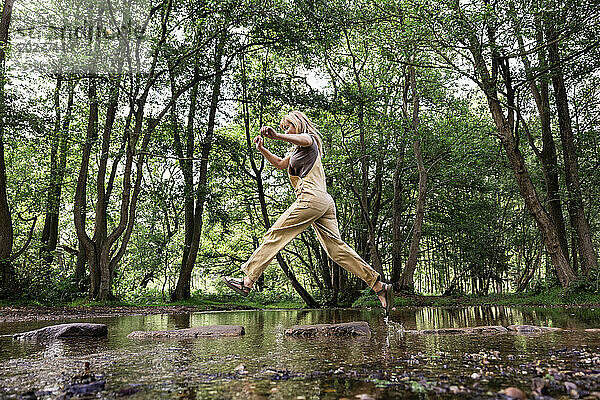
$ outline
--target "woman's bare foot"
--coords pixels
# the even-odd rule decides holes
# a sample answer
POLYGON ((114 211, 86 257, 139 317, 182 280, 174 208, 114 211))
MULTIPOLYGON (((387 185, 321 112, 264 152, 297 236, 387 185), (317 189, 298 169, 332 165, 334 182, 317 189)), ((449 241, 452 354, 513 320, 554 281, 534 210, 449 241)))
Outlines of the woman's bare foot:
POLYGON ((247 288, 252 288, 254 283, 248 276, 245 276, 244 279, 244 286, 249 287, 247 288))
POLYGON ((381 292, 383 288, 383 285, 381 281, 377 281, 373 288, 372 288, 378 296, 383 308, 385 309, 387 304, 386 299, 385 292, 381 292))
POLYGON ((386 317, 390 313, 393 303, 393 299, 394 293, 392 284, 383 283, 379 281, 372 287, 378 296, 383 308, 385 309, 386 317))

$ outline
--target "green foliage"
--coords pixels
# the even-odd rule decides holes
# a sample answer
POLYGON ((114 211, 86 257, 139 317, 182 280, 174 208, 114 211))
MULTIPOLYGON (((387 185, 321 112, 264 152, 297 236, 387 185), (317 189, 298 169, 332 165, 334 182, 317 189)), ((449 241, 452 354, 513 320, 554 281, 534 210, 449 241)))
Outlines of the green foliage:
POLYGON ((600 295, 600 268, 595 268, 590 271, 585 275, 581 275, 575 280, 571 284, 567 289, 565 293, 566 296, 593 295, 600 295))
MULTIPOLYGON (((159 77, 149 83, 146 74, 129 71, 113 76, 116 41, 101 39, 96 55, 88 43, 69 36, 66 43, 80 52, 46 53, 47 60, 12 51, 8 61, 7 114, 2 134, 7 171, 7 190, 15 237, 13 253, 28 242, 33 217, 39 218, 28 250, 12 263, 22 299, 44 303, 76 301, 86 295, 73 280, 78 240, 73 222, 73 200, 90 112, 88 63, 97 59, 99 119, 91 156, 85 206, 87 235, 95 235, 100 161, 105 156, 116 174, 107 208, 106 230, 111 234, 121 220, 125 151, 124 136, 138 121, 127 119, 132 94, 147 89, 151 104, 140 120, 142 135, 151 123, 159 122, 149 139, 137 208, 127 213, 135 222, 122 259, 115 266, 113 292, 125 304, 165 304, 177 282, 185 245, 185 201, 190 189, 185 185, 182 164, 189 161, 194 198, 204 197, 201 236, 192 282, 197 291, 188 304, 232 304, 256 307, 301 305, 278 266, 270 265, 265 274, 267 289, 246 300, 235 299, 217 283, 220 275, 238 273, 239 266, 252 254, 266 230, 294 199, 285 172, 272 169, 250 143, 262 125, 277 126, 281 117, 294 108, 302 110, 316 123, 322 135, 328 190, 335 201, 342 238, 370 264, 374 245, 382 261, 386 279, 407 261, 414 222, 418 182, 413 142, 420 141, 428 177, 424 223, 413 289, 395 300, 398 307, 422 302, 441 306, 472 303, 507 304, 589 304, 600 291, 600 270, 578 278, 566 291, 554 288, 553 266, 541 246, 540 230, 524 205, 485 98, 475 80, 466 47, 471 27, 482 33, 494 28, 498 34, 478 36, 487 61, 492 51, 510 55, 509 71, 516 87, 521 119, 519 148, 542 205, 547 203, 545 175, 535 150, 541 148, 541 124, 525 73, 524 58, 516 53, 517 33, 524 36, 527 56, 537 77, 547 71, 541 60, 547 45, 536 46, 539 4, 516 1, 513 10, 485 2, 415 1, 271 1, 237 0, 198 2, 183 0, 169 3, 173 11, 165 21, 167 37, 160 41, 162 8, 150 19, 140 45, 140 60, 148 60, 156 49, 159 77), (48 196, 55 183, 50 176, 56 123, 65 121, 66 91, 59 92, 60 111, 55 108, 54 91, 58 72, 75 85, 71 127, 65 131, 69 145, 59 213, 59 247, 51 264, 41 260, 39 249, 48 196), (208 164, 208 182, 198 188, 201 149, 205 146, 218 40, 223 35, 223 78, 208 164), (116 122, 109 136, 110 149, 104 154, 101 144, 112 79, 122 79, 116 122), (160 121, 159 114, 177 89, 198 73, 195 118, 190 119, 191 90, 185 91, 160 121), (536 267, 525 295, 490 295, 512 291, 527 267, 536 267), (419 99, 418 127, 412 127, 415 96, 419 99), (410 90, 409 67, 415 67, 415 93, 410 90), (446 291, 453 297, 423 297, 418 294, 440 294, 446 291), (178 134, 187 149, 175 148, 178 134), (402 243, 398 252, 392 247, 395 239, 402 243), (375 233, 375 243, 370 243, 369 228, 375 233), (264 190, 264 200, 258 197, 259 186, 264 190)), ((600 148, 597 129, 600 46, 595 43, 597 11, 584 4, 546 3, 543 12, 562 16, 556 22, 574 126, 584 208, 593 233, 599 229, 600 148)), ((285 257, 297 278, 321 305, 332 301, 330 268, 311 231, 289 244, 285 257)), ((95 13, 100 5, 28 1, 15 5, 13 36, 29 27, 76 27, 83 11, 95 13)), ((379 308, 377 297, 359 280, 342 270, 337 304, 379 308)), ((566 182, 558 121, 551 120, 558 151, 559 182, 566 182)), ((130 17, 135 26, 151 12, 143 2, 134 2, 130 17)), ((266 140, 267 149, 281 157, 290 149, 289 142, 266 140)), ((569 191, 562 183, 560 195, 567 219, 569 191)), ((42 32, 45 39, 59 40, 60 30, 42 32)), ((496 69, 490 71, 499 90, 502 74, 496 69)), ((120 236, 111 250, 113 256, 124 240, 120 236)), ((126 11, 118 4, 115 14, 126 11)), ((141 155, 136 153, 133 170, 141 155)))
MULTIPOLYGON (((361 292, 361 296, 352 303, 352 307, 359 308, 369 307, 370 308, 377 308, 381 307, 381 303, 376 295, 372 289, 365 289, 361 292)), ((394 299, 394 307, 403 307, 414 306, 415 302, 414 297, 410 297, 398 295, 396 295, 394 299)))
POLYGON ((423 386, 420 382, 414 381, 409 381, 410 387, 412 392, 414 393, 423 394, 421 393, 426 393, 427 390, 425 386, 423 386))

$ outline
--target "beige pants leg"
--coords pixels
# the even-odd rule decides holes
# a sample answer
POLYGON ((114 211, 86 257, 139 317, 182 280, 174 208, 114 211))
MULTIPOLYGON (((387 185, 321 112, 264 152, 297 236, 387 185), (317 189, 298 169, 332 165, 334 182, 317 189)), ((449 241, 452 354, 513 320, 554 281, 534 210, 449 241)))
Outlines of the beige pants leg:
POLYGON ((264 236, 263 242, 255 251, 250 258, 241 268, 251 280, 255 281, 259 278, 275 256, 294 238, 321 216, 322 216, 328 207, 320 202, 311 202, 310 205, 305 201, 297 200, 284 212, 267 232, 264 236))
POLYGON ((339 265, 360 278, 366 282, 368 286, 372 288, 381 276, 370 266, 347 244, 341 239, 335 209, 335 203, 332 201, 330 206, 323 216, 316 220, 313 226, 317 235, 318 239, 330 258, 339 265))
POLYGON ((263 243, 258 247, 247 262, 241 268, 251 280, 255 281, 259 278, 275 256, 294 238, 310 225, 313 225, 319 241, 331 259, 348 271, 354 274, 366 282, 368 286, 372 288, 379 278, 379 274, 370 266, 351 248, 341 238, 335 212, 335 204, 330 196, 326 195, 308 196, 304 199, 295 201, 278 219, 272 227, 268 230, 263 239, 263 243))

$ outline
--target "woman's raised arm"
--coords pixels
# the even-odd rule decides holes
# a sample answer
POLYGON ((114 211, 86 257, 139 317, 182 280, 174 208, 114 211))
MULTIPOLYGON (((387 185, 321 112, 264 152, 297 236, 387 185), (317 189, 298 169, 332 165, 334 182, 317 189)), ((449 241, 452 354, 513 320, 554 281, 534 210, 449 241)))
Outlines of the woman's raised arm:
POLYGON ((261 134, 268 138, 273 139, 286 141, 286 142, 303 147, 307 147, 312 145, 313 138, 307 133, 295 133, 295 127, 293 133, 289 133, 287 132, 283 134, 278 133, 272 128, 268 126, 265 126, 260 129, 261 134))
POLYGON ((256 145, 256 149, 261 152, 262 155, 276 168, 280 169, 284 169, 288 168, 290 156, 289 155, 283 158, 277 156, 272 153, 263 146, 263 138, 260 136, 256 136, 253 141, 256 145))

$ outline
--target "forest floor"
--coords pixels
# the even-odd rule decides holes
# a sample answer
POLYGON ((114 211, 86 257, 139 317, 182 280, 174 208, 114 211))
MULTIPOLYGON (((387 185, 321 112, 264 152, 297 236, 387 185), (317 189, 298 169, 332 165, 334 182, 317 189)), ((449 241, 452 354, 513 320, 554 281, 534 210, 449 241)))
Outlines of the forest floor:
MULTIPOLYGON (((104 303, 79 301, 62 305, 52 305, 23 302, 13 303, 0 301, 0 322, 16 322, 40 320, 73 319, 83 319, 118 316, 184 313, 208 311, 221 311, 251 309, 304 309, 304 304, 298 300, 267 299, 263 296, 258 295, 247 299, 234 299, 227 296, 210 296, 194 297, 184 303, 163 303, 159 302, 144 304, 136 303, 110 302, 104 303)), ((566 294, 559 290, 552 290, 537 294, 502 294, 482 296, 436 296, 404 295, 396 296, 395 307, 458 307, 488 305, 503 306, 584 307, 600 307, 600 294, 579 293, 575 294, 566 294)), ((380 306, 376 297, 370 293, 364 295, 350 305, 339 305, 343 307, 367 308, 380 306)))

